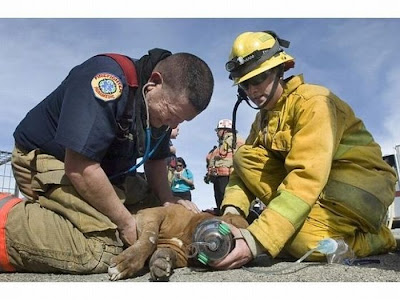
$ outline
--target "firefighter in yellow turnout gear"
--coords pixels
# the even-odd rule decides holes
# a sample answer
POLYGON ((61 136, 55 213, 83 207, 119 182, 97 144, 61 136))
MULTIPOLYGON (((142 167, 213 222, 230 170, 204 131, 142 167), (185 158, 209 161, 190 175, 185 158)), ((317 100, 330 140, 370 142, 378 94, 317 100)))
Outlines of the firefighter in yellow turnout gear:
POLYGON ((217 214, 220 215, 220 207, 224 196, 224 192, 229 180, 230 175, 233 170, 233 155, 237 148, 244 144, 244 140, 240 137, 237 138, 235 149, 233 149, 233 144, 232 121, 228 119, 220 119, 215 130, 218 137, 218 146, 216 146, 210 151, 206 157, 207 173, 204 179, 206 183, 213 182, 214 194, 217 207, 217 214))
MULTIPOLYGON (((266 253, 273 257, 283 253, 299 258, 325 238, 342 239, 351 247, 357 257, 386 253, 396 248, 396 242, 390 230, 385 226, 384 221, 387 209, 394 199, 396 176, 392 168, 383 160, 380 147, 350 107, 325 87, 305 83, 302 74, 283 79, 283 72, 294 66, 294 58, 283 51, 282 47, 288 47, 289 42, 281 39, 273 32, 246 32, 236 38, 226 67, 232 80, 242 89, 259 110, 245 145, 239 148, 234 157, 234 170, 230 177, 222 205, 223 213, 232 212, 248 216, 251 201, 256 197, 266 205, 266 209, 246 230, 231 228, 235 236, 243 236, 245 240, 237 240, 235 249, 222 261, 214 266, 221 269, 238 268, 259 254, 266 253)), ((315 252, 307 259, 316 261, 326 259, 322 254, 315 252)))

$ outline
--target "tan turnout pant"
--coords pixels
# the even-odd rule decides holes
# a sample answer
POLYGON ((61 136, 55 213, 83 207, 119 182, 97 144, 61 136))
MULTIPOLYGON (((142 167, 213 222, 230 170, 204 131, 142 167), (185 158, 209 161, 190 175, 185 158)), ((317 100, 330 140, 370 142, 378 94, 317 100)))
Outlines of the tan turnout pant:
MULTIPOLYGON (((82 199, 66 176, 64 170, 64 164, 52 156, 41 153, 37 150, 27 152, 16 147, 13 152, 12 163, 15 178, 22 193, 26 196, 27 200, 17 204, 9 210, 5 228, 6 246, 9 260, 12 266, 18 271, 76 273, 101 273, 106 272, 111 258, 123 251, 123 244, 119 238, 116 225, 82 199)), ((159 202, 150 192, 144 179, 136 177, 128 177, 123 187, 113 187, 122 201, 134 211, 146 207, 158 206, 159 202)))

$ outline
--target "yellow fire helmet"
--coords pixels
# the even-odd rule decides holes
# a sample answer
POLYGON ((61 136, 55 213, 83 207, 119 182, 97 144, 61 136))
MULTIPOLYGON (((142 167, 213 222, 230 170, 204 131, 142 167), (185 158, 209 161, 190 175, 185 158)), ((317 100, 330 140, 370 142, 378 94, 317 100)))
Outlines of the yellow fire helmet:
POLYGON ((281 47, 288 48, 290 43, 290 42, 279 38, 273 31, 262 31, 260 32, 245 32, 239 35, 234 41, 230 55, 229 60, 226 64, 226 69, 230 74, 229 78, 233 80, 235 85, 236 85, 263 72, 271 69, 281 64, 284 64, 284 71, 286 71, 294 66, 294 58, 283 51, 281 47))

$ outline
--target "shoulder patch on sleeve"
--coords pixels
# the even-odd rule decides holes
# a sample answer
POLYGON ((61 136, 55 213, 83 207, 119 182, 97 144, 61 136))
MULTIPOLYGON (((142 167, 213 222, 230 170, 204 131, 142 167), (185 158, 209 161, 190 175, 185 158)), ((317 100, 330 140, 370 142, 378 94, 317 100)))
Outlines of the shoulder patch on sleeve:
POLYGON ((118 99, 122 95, 123 86, 121 80, 116 76, 110 73, 99 73, 92 78, 91 84, 95 97, 101 100, 105 101, 109 101, 118 99))

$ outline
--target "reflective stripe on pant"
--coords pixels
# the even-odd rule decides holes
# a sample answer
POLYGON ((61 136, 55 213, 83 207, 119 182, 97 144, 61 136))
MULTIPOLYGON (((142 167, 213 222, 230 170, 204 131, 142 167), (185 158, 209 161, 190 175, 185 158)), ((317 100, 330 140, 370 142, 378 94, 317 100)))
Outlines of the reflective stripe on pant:
POLYGON ((18 203, 22 201, 22 200, 10 194, 0 193, 0 272, 12 272, 16 270, 10 263, 7 251, 6 238, 6 231, 5 227, 6 227, 7 218, 8 214, 12 207, 18 203))

